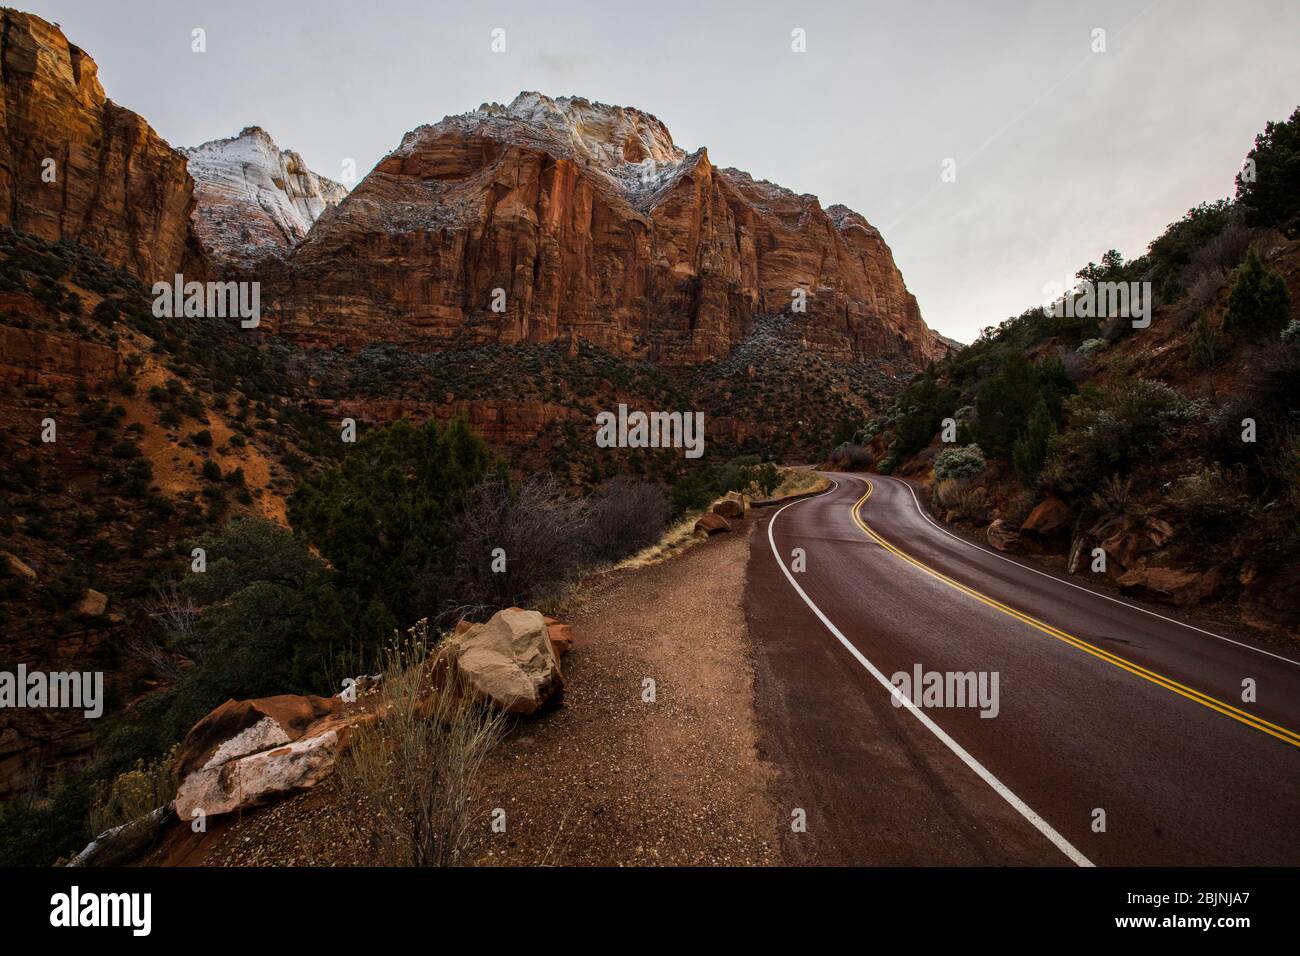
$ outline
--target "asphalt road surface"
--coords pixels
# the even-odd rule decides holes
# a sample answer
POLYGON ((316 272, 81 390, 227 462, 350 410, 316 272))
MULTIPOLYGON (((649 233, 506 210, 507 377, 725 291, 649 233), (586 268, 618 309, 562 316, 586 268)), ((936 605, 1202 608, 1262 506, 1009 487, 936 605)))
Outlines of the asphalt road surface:
POLYGON ((931 520, 907 482, 880 476, 835 475, 832 491, 774 509, 753 534, 746 592, 748 623, 757 643, 756 689, 765 754, 784 770, 782 786, 791 823, 783 848, 791 862, 830 864, 1297 865, 1300 853, 1300 655, 1211 627, 1164 608, 1144 607, 961 539, 931 520), (912 675, 921 671, 985 676, 986 702, 913 699, 891 681, 899 671, 912 675), (1242 700, 1246 680, 1254 681, 1255 702, 1242 700), (990 691, 997 672, 996 717, 990 691))

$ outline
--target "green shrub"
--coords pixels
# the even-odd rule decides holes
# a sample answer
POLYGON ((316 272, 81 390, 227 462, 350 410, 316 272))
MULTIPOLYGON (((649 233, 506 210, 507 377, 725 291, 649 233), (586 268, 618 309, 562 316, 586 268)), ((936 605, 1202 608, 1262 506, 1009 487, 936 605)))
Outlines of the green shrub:
POLYGON ((1008 461, 1012 456, 1016 440, 1027 430, 1030 418, 1040 402, 1044 404, 1053 422, 1061 421, 1064 399, 1075 389, 1059 359, 1049 359, 1038 365, 1031 364, 1023 354, 1011 353, 1006 359, 1000 371, 985 381, 980 388, 976 401, 977 419, 975 430, 980 445, 992 457, 1008 461))
POLYGON ((1111 392, 1089 387, 1069 401, 1069 426, 1049 441, 1049 459, 1050 485, 1064 492, 1082 491, 1093 488, 1106 476, 1113 474, 1125 475, 1142 458, 1155 452, 1193 419, 1199 409, 1162 382, 1138 379, 1111 392))
POLYGON ((894 403, 900 414, 895 424, 894 439, 890 446, 890 454, 896 461, 927 446, 939 429, 943 418, 951 416, 958 405, 958 395, 954 389, 940 386, 933 374, 928 372, 917 376, 900 394, 894 403))
POLYGON ((1290 294, 1281 276, 1266 266, 1253 248, 1238 273, 1231 290, 1224 322, 1225 329, 1232 331, 1258 329, 1274 334, 1287 324, 1290 314, 1290 294))
POLYGON ((979 445, 973 444, 962 447, 948 448, 940 452, 935 460, 934 473, 937 480, 941 481, 973 478, 984 472, 987 463, 984 454, 979 445))

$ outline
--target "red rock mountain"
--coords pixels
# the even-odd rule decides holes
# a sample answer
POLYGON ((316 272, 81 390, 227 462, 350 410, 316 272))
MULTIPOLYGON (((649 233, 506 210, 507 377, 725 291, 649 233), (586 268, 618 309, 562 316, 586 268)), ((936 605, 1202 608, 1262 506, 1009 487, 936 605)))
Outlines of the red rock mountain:
POLYGON ((685 154, 659 119, 635 109, 522 92, 508 107, 492 104, 411 132, 336 209, 326 210, 280 271, 266 276, 279 294, 274 327, 308 344, 399 342, 423 349, 452 341, 504 343, 582 339, 622 353, 686 363, 725 356, 750 330, 756 317, 790 311, 795 290, 807 291, 806 340, 834 357, 850 360, 889 360, 913 368, 947 352, 948 346, 926 327, 880 233, 856 213, 711 164, 704 149, 685 154))
POLYGON ((684 153, 658 119, 639 110, 524 92, 507 107, 495 104, 412 131, 345 200, 341 188, 309 171, 295 153, 282 153, 259 128, 182 153, 169 147, 140 116, 106 99, 94 61, 51 24, 18 11, 0 11, 0 222, 47 240, 67 239, 86 245, 149 284, 180 270, 193 277, 241 270, 264 282, 263 300, 273 306, 265 330, 283 332, 304 344, 353 347, 389 341, 427 350, 451 343, 585 341, 625 354, 678 364, 723 357, 750 332, 758 317, 790 311, 795 295, 807 295, 802 338, 829 358, 874 362, 902 373, 946 352, 949 347, 926 327, 879 232, 857 214, 711 164, 705 150, 684 153))
MULTIPOLYGON (((85 245, 149 282, 173 273, 193 250, 190 225, 194 189, 183 159, 140 116, 108 100, 97 77, 97 65, 84 51, 69 43, 58 27, 34 16, 3 8, 0 19, 0 223, 47 240, 67 239, 85 245)), ((202 268, 190 257, 191 271, 202 268)))

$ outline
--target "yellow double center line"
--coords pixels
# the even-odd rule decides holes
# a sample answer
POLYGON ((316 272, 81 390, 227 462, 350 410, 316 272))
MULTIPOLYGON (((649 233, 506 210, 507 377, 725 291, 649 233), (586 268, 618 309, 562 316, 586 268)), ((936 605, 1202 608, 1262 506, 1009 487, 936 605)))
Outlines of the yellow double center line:
POLYGON ((867 525, 859 512, 874 490, 873 482, 866 480, 867 491, 851 508, 852 519, 871 539, 887 551, 936 579, 970 597, 1042 632, 1117 667, 1262 732, 1300 748, 1300 733, 1272 723, 1132 662, 996 600, 939 572, 898 548, 867 525))

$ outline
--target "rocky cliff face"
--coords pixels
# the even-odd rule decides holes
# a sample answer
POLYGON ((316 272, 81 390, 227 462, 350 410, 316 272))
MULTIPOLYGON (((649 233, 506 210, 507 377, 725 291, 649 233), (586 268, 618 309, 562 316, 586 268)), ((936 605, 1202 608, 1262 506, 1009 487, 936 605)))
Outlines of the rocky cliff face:
POLYGON ((280 150, 263 129, 249 126, 237 136, 182 150, 196 184, 195 232, 213 263, 249 266, 268 256, 283 257, 301 242, 322 211, 341 202, 348 192, 343 186, 311 171, 296 152, 280 150))
POLYGON ((97 66, 87 54, 68 42, 58 27, 32 16, 5 8, 0 15, 0 223, 47 240, 68 239, 85 245, 149 282, 174 272, 191 249, 189 222, 194 190, 183 157, 162 140, 140 116, 109 101, 97 78, 97 66))
POLYGON ((806 295, 807 338, 818 347, 846 360, 891 359, 915 368, 948 349, 925 325, 880 234, 860 215, 711 164, 704 149, 685 154, 657 118, 636 110, 525 92, 507 107, 493 104, 409 133, 337 209, 326 211, 278 275, 277 328, 306 343, 325 345, 395 341, 426 348, 450 342, 505 343, 582 339, 624 353, 684 364, 723 356, 748 333, 756 317, 790 311, 798 289, 806 295))

